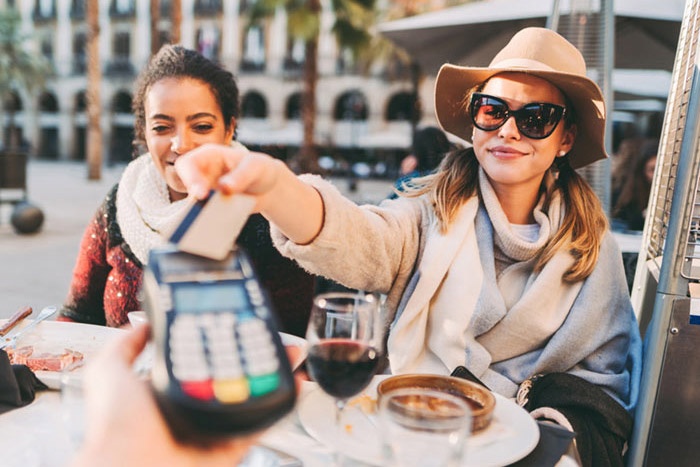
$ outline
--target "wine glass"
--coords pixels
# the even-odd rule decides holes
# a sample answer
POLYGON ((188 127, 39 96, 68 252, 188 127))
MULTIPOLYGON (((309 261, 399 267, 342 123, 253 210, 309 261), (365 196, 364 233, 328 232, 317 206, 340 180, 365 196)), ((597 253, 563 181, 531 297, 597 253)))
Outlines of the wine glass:
POLYGON ((311 378, 318 383, 322 390, 335 399, 336 411, 336 427, 340 428, 343 410, 348 400, 362 391, 371 381, 381 361, 384 327, 381 322, 378 302, 373 295, 348 292, 333 292, 319 295, 314 298, 306 335, 309 346, 307 361, 307 369, 311 378))

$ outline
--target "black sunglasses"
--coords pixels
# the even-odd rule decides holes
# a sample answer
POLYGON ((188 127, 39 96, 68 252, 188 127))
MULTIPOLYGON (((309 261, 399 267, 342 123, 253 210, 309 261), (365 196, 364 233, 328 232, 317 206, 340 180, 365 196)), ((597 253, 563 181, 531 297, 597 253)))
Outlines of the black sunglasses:
POLYGON ((474 93, 471 98, 470 113, 474 125, 482 131, 492 131, 502 127, 512 115, 515 119, 516 125, 521 134, 532 139, 543 139, 548 137, 552 134, 559 122, 567 111, 564 106, 548 103, 530 103, 517 110, 511 110, 503 99, 482 93, 474 93))

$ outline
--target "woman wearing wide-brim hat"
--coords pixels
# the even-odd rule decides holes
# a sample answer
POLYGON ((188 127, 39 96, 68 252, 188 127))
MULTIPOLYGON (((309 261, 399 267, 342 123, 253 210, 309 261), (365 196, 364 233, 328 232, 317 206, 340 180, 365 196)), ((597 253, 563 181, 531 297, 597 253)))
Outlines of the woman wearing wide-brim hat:
POLYGON ((528 410, 582 433, 575 442, 584 464, 617 465, 631 428, 630 413, 636 402, 640 366, 641 344, 618 249, 596 195, 574 169, 606 157, 604 146, 605 106, 599 87, 588 78, 581 53, 559 34, 543 28, 528 28, 518 32, 485 69, 444 64, 437 78, 435 92, 437 119, 445 130, 472 143, 472 147, 447 154, 436 173, 414 180, 413 189, 401 193, 399 199, 376 206, 356 206, 320 177, 296 175, 265 154, 246 154, 227 148, 200 148, 177 162, 177 169, 190 191, 204 196, 210 187, 258 196, 257 208, 272 222, 277 247, 308 270, 329 277, 349 287, 387 293, 387 305, 392 321, 387 347, 392 373, 421 372, 449 374, 462 364, 494 390, 508 397, 518 397, 528 410))

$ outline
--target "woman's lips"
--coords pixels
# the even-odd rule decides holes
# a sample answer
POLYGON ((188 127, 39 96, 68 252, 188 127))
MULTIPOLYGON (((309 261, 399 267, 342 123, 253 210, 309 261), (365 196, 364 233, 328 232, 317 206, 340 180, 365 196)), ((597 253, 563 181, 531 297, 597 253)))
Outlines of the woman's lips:
POLYGON ((489 150, 493 156, 503 158, 514 158, 522 156, 526 154, 511 147, 505 146, 496 146, 489 150))

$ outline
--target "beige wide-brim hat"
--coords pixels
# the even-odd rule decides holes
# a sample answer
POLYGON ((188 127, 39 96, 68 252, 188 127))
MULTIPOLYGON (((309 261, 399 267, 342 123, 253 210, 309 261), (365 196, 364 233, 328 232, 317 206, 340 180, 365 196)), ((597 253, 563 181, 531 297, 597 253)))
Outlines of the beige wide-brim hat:
POLYGON ((435 106, 437 119, 444 130, 472 143, 473 124, 468 111, 467 92, 496 74, 507 72, 521 72, 540 77, 555 85, 566 95, 573 107, 577 132, 574 144, 567 157, 571 166, 575 169, 607 157, 604 141, 606 110, 602 93, 597 84, 586 76, 586 66, 582 55, 577 48, 553 30, 531 26, 516 33, 507 45, 497 54, 488 67, 466 67, 448 64, 442 66, 437 76, 435 87, 435 106))

